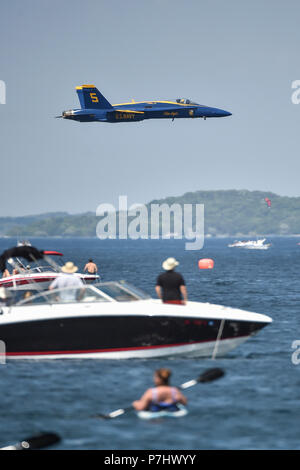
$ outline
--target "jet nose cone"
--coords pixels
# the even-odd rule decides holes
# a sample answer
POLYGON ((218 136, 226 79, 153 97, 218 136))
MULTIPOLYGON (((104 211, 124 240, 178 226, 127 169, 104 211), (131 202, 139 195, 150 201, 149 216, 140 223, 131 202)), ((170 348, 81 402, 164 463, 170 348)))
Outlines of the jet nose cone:
POLYGON ((219 109, 218 110, 218 115, 221 117, 231 116, 233 114, 225 110, 219 109))

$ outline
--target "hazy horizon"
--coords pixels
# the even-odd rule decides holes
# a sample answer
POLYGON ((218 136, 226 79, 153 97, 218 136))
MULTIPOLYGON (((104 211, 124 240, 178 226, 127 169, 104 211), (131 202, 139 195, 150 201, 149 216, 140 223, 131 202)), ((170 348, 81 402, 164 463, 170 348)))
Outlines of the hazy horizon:
MULTIPOLYGON (((300 198, 300 196, 293 196, 281 195, 277 193, 273 193, 272 191, 265 191, 257 189, 251 190, 244 188, 238 189, 232 188, 230 189, 211 189, 203 190, 201 189, 193 191, 186 191, 185 193, 174 195, 175 194, 170 195, 160 198, 153 198, 147 201, 141 201, 141 203, 146 205, 150 203, 155 200, 164 200, 168 198, 174 198, 183 197, 186 193, 206 192, 239 191, 249 191, 250 193, 257 192, 263 193, 265 197, 272 196, 286 197, 291 199, 296 198, 300 198)), ((56 209, 58 210, 52 210, 47 212, 33 213, 12 216, 10 215, 0 215, 0 218, 6 218, 10 217, 15 218, 22 217, 31 217, 47 215, 63 213, 70 215, 80 215, 86 213, 96 213, 96 207, 95 210, 90 210, 79 212, 75 212, 62 210, 56 209)), ((135 202, 128 200, 128 207, 135 202)), ((115 205, 115 207, 118 211, 118 200, 115 205)))

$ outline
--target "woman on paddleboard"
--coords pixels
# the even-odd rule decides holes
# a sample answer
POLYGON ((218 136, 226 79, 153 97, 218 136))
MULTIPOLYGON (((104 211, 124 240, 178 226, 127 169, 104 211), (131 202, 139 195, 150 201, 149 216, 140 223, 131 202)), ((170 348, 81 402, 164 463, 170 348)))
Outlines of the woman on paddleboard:
POLYGON ((140 399, 133 402, 132 405, 137 411, 145 410, 154 411, 178 411, 178 407, 177 404, 181 404, 186 405, 187 401, 186 397, 182 394, 178 388, 170 386, 169 383, 171 372, 169 369, 162 368, 155 371, 153 379, 154 381, 155 387, 147 390, 140 399))

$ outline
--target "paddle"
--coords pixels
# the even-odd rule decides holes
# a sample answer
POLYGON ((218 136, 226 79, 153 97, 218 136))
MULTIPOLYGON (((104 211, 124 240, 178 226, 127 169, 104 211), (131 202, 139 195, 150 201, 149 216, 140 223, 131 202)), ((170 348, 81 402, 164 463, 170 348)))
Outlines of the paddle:
POLYGON ((6 447, 0 448, 0 450, 31 450, 44 448, 59 442, 61 438, 57 434, 53 433, 41 433, 30 437, 22 441, 12 445, 6 447))
MULTIPOLYGON (((177 388, 182 389, 186 389, 191 387, 199 383, 206 383, 211 382, 218 379, 222 377, 225 373, 222 369, 218 368, 213 368, 207 370, 203 373, 196 379, 188 381, 182 384, 177 388)), ((132 405, 122 409, 118 409, 107 414, 99 414, 92 416, 96 418, 109 419, 113 419, 117 417, 122 415, 128 411, 133 411, 134 407, 132 405)))

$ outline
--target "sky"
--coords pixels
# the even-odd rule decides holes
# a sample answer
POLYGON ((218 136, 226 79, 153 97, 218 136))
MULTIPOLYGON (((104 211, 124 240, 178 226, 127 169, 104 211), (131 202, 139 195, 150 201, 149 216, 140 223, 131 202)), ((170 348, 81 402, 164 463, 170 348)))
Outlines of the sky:
POLYGON ((300 80, 299 59, 300 30, 299 25, 300 2, 296 1, 256 0, 245 2, 237 0, 86 0, 7 0, 1 2, 0 21, 0 80, 6 84, 6 104, 0 104, 0 159, 1 163, 0 216, 16 216, 61 211, 72 213, 95 212, 98 205, 108 202, 118 208, 119 195, 127 195, 129 205, 199 190, 236 189, 260 190, 290 196, 300 196, 299 120, 300 106, 292 103, 292 81, 300 80), (111 103, 185 97, 202 104, 229 110, 233 116, 215 119, 148 120, 136 123, 80 123, 53 118, 64 110, 80 107, 75 87, 86 83, 95 85, 111 103))

